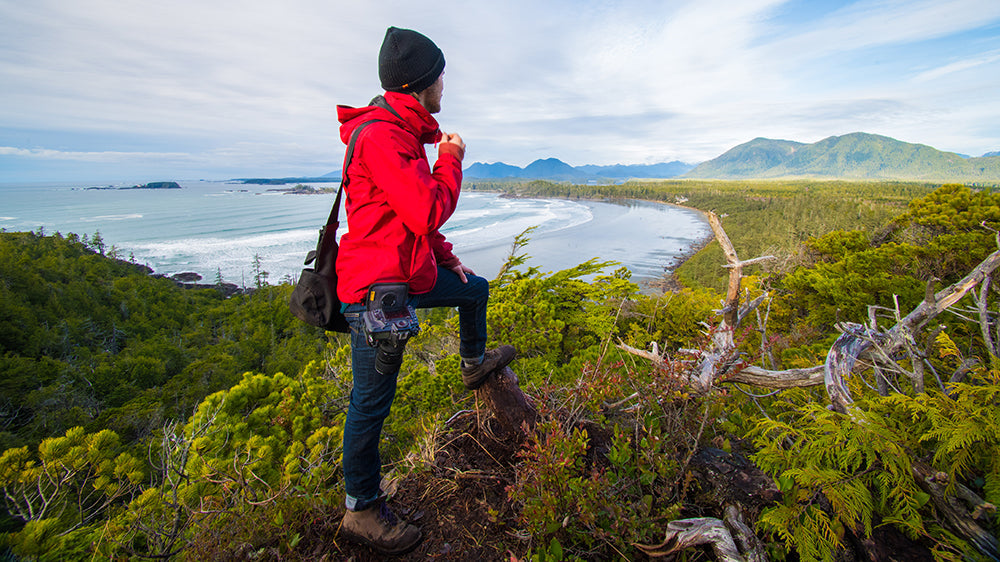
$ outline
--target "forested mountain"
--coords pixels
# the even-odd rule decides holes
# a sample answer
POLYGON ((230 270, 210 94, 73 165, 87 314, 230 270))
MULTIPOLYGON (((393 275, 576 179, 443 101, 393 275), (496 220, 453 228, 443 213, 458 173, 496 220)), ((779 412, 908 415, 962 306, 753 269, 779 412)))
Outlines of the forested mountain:
POLYGON ((853 133, 841 136, 832 136, 815 143, 807 144, 790 141, 758 138, 733 148, 715 159, 702 163, 682 177, 692 178, 738 179, 795 177, 948 181, 995 183, 1000 182, 1000 157, 992 156, 965 158, 955 153, 943 152, 925 145, 909 143, 883 136, 864 133, 853 133))
MULTIPOLYGON (((506 342, 520 351, 512 367, 538 409, 537 427, 522 441, 501 440, 478 398, 461 384, 457 316, 448 308, 421 312, 421 333, 408 342, 381 448, 386 488, 399 514, 424 528, 425 540, 403 560, 637 560, 672 547, 679 556, 705 557, 687 533, 692 525, 727 520, 746 559, 821 561, 837 559, 973 560, 997 558, 1000 494, 1000 372, 994 280, 1000 225, 1000 195, 959 185, 830 181, 742 182, 674 180, 571 187, 576 195, 678 201, 719 215, 742 260, 770 253, 777 259, 742 264, 741 290, 732 295, 711 286, 725 259, 715 241, 699 252, 712 273, 685 272, 686 286, 661 295, 641 292, 623 268, 582 282, 610 265, 593 260, 554 274, 525 267, 530 231, 519 237, 490 289, 490 346, 506 342), (822 365, 844 330, 863 327, 873 351, 843 377, 853 403, 848 413, 829 409, 822 365), (910 310, 946 305, 959 284, 979 286, 955 304, 956 312, 901 334, 906 346, 883 356, 877 347, 910 310), (750 377, 761 372, 803 373, 820 365, 818 379, 773 388, 750 377), (714 388, 699 390, 685 377, 709 359, 724 367, 714 388), (719 357, 706 352, 727 332, 734 347, 719 357), (718 321, 720 312, 744 319, 729 332, 718 321), (719 311, 733 296, 740 307, 719 311)), ((97 237, 0 232, 0 501, 0 558, 44 560, 140 559, 379 560, 378 554, 339 535, 343 506, 340 455, 345 408, 351 391, 350 351, 345 336, 306 326, 288 312, 289 285, 258 284, 253 292, 226 298, 220 290, 182 288, 118 257, 97 237)), ((509 185, 517 194, 566 194, 565 184, 530 182, 509 185)))
POLYGON ((573 167, 555 158, 538 159, 524 168, 501 163, 488 164, 476 162, 464 170, 464 177, 471 179, 535 179, 579 182, 617 180, 635 178, 673 178, 690 170, 695 166, 678 161, 648 165, 612 165, 606 166, 588 165, 573 167))
MULTIPOLYGON (((951 182, 1000 184, 1000 152, 989 152, 980 157, 969 158, 952 152, 944 152, 929 146, 904 142, 884 136, 858 132, 840 136, 832 136, 812 144, 783 140, 757 138, 733 148, 716 158, 697 165, 676 161, 647 165, 593 165, 571 166, 556 158, 539 159, 523 168, 500 162, 492 163, 475 162, 464 170, 464 177, 471 180, 545 180, 578 183, 597 183, 636 179, 698 178, 724 179, 826 178, 951 182)), ((322 177, 328 179, 339 179, 340 171, 334 171, 322 177)), ((286 178, 282 182, 287 183, 293 180, 286 178)))

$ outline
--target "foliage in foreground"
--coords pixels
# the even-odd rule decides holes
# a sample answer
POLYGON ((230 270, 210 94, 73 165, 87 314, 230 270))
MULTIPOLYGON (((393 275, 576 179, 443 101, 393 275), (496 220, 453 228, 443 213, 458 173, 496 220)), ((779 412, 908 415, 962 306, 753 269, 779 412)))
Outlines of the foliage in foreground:
MULTIPOLYGON (((777 557, 794 551, 802 560, 826 560, 852 536, 863 537, 883 525, 899 529, 944 559, 966 555, 969 547, 944 524, 911 471, 914 462, 923 462, 997 505, 1000 470, 995 452, 1000 445, 1000 379, 977 339, 978 329, 957 320, 939 333, 935 366, 942 372, 979 354, 979 364, 972 379, 942 387, 928 379, 929 393, 909 397, 903 391, 882 398, 859 378, 852 390, 858 408, 851 418, 825 410, 819 393, 796 390, 762 398, 724 390, 705 397, 690 397, 677 375, 685 369, 684 355, 661 370, 616 351, 616 340, 642 349, 652 342, 672 351, 696 346, 719 295, 710 290, 687 290, 664 296, 641 295, 623 270, 583 283, 602 264, 588 263, 548 276, 518 269, 520 245, 511 252, 511 267, 494 283, 489 314, 495 340, 513 343, 523 352, 515 367, 541 406, 542 428, 523 449, 509 493, 515 516, 502 524, 517 530, 503 550, 540 559, 635 557, 635 543, 658 542, 666 522, 696 514, 716 514, 720 506, 698 502, 690 465, 692 454, 710 444, 725 450, 749 438, 756 445, 755 464, 772 476, 784 499, 761 515, 757 529, 777 557)), ((213 352, 190 363, 215 368, 239 380, 197 399, 194 414, 167 418, 160 409, 108 408, 86 428, 67 428, 33 443, 9 448, 0 458, 0 479, 8 512, 25 522, 1 539, 20 556, 54 559, 154 555, 194 559, 241 557, 308 559, 298 546, 308 525, 341 501, 339 466, 340 428, 350 384, 348 348, 334 336, 298 330, 285 305, 287 287, 273 287, 227 302, 205 294, 205 304, 180 305, 192 314, 170 326, 172 341, 187 342, 187 333, 202 334, 213 352), (142 424, 150 429, 123 435, 114 429, 142 424), (140 419, 150 411, 161 412, 158 420, 140 419), (108 411, 142 420, 118 420, 108 411), (229 371, 246 360, 252 368, 229 371), (280 355, 282 344, 296 351, 280 355)), ((434 311, 407 350, 394 412, 386 427, 383 451, 387 469, 409 470, 408 455, 420 452, 428 427, 471 404, 457 377, 457 324, 447 311, 434 311)), ((907 243, 924 250, 921 262, 942 279, 959 273, 947 236, 978 244, 983 234, 972 226, 961 232, 932 216, 970 208, 970 226, 1000 206, 990 199, 973 206, 960 188, 915 202, 886 239, 841 232, 810 241, 814 254, 805 268, 817 271, 821 264, 844 262, 880 243, 907 243)), ((169 380, 140 394, 160 399, 194 381, 184 367, 169 380)), ((766 356, 771 340, 751 331, 741 334, 744 350, 766 356)), ((829 337, 829 324, 818 317, 800 343, 805 347, 829 337)), ((775 314, 800 319, 778 325, 807 326, 790 301, 775 300, 775 314)), ((97 354, 112 370, 131 355, 104 350, 97 354)), ((833 295, 811 294, 817 306, 845 307, 833 295)), ((90 281, 112 296, 115 275, 90 281)), ((129 325, 129 346, 143 343, 139 328, 129 325)), ((165 299, 190 297, 180 289, 164 287, 165 299)), ((986 513, 982 520, 996 534, 1000 520, 986 513)), ((788 285, 784 298, 817 286, 805 282, 800 290, 788 285)), ((851 299, 877 298, 861 289, 851 299)), ((159 323, 150 321, 152 337, 158 337, 159 323)), ((790 340, 802 334, 780 333, 790 340)))

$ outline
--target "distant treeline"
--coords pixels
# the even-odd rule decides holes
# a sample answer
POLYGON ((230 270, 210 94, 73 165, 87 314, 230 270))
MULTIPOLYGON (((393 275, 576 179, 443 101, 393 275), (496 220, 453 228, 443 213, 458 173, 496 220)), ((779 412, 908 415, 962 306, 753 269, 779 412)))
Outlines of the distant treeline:
POLYGON ((287 178, 244 178, 231 180, 231 181, 243 184, 268 185, 284 185, 292 183, 323 183, 338 182, 340 178, 324 177, 291 177, 287 178))
MULTIPOLYGON (((884 226, 890 219, 906 209, 908 203, 933 191, 941 184, 910 182, 804 180, 659 180, 655 181, 632 181, 616 185, 578 185, 541 181, 522 182, 478 181, 469 184, 469 188, 504 192, 515 196, 618 199, 641 199, 681 205, 719 214, 727 231, 741 257, 750 258, 765 254, 774 254, 783 259, 765 267, 787 270, 802 243, 810 237, 819 236, 834 230, 860 230, 872 232, 884 226)), ((723 288, 727 273, 719 267, 725 260, 717 243, 713 243, 681 265, 677 273, 686 284, 723 288)))

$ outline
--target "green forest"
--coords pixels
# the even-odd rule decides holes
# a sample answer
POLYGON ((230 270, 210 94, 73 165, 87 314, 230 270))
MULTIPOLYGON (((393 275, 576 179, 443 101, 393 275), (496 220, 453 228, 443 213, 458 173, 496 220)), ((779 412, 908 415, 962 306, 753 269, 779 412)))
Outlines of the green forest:
MULTIPOLYGON (((897 182, 670 180, 584 186, 545 182, 476 183, 467 187, 518 196, 654 200, 715 213, 741 259, 770 258, 740 268, 739 302, 749 306, 729 335, 733 346, 712 386, 692 384, 692 366, 705 363, 729 316, 732 280, 725 246, 713 240, 687 260, 658 291, 643 290, 617 264, 593 260, 556 273, 526 266, 531 229, 519 236, 490 290, 490 345, 512 344, 520 354, 511 366, 538 413, 538 424, 519 442, 497 440, 480 398, 463 387, 459 373, 457 317, 452 309, 421 311, 421 332, 407 346, 395 401, 381 441, 386 487, 401 515, 424 527, 425 541, 405 559, 477 560, 997 560, 1000 525, 1000 305, 991 268, 942 313, 898 336, 912 309, 940 303, 999 250, 1000 195, 966 186, 897 182), (822 379, 776 387, 750 381, 754 372, 805 372, 827 362, 850 326, 862 326, 872 341, 844 376, 849 408, 831 408, 832 392, 822 379), (731 530, 739 558, 727 558, 720 545, 686 541, 692 524, 743 521, 744 531, 731 530)), ((351 387, 350 350, 346 336, 305 325, 287 310, 292 285, 259 283, 243 294, 180 286, 108 251, 98 235, 3 231, 0 235, 0 483, 3 494, 0 560, 170 559, 376 560, 375 553, 338 537, 344 502, 339 461, 344 416, 351 387)))

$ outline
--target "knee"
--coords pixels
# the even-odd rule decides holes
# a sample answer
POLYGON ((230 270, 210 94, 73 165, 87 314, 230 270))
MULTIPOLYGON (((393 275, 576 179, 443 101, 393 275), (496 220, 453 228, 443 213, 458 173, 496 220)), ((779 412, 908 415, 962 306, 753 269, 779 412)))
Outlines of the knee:
POLYGON ((475 295, 478 300, 486 301, 489 297, 489 282, 485 278, 477 276, 471 275, 468 278, 469 290, 475 295))

